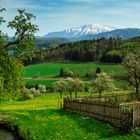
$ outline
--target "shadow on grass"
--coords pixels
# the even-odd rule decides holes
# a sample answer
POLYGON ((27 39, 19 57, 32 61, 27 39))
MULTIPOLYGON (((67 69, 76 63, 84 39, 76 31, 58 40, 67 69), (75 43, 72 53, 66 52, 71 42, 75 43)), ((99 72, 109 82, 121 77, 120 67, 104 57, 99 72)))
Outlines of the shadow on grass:
POLYGON ((66 61, 62 62, 58 61, 59 62, 54 62, 52 63, 61 64, 76 64, 85 63, 83 62, 70 61, 66 61))
POLYGON ((51 113, 57 113, 61 116, 64 116, 73 121, 78 125, 78 127, 84 131, 88 134, 89 133, 93 133, 99 136, 99 138, 109 138, 117 136, 122 136, 125 134, 119 130, 120 129, 114 127, 107 123, 105 123, 101 121, 96 120, 93 118, 83 116, 77 115, 79 114, 70 113, 64 110, 49 110, 53 112, 51 113))
POLYGON ((40 128, 40 131, 39 136, 43 134, 44 134, 45 139, 47 137, 53 139, 55 139, 55 136, 60 138, 61 135, 63 139, 73 140, 74 138, 83 140, 84 139, 93 139, 97 140, 104 139, 109 140, 107 139, 113 140, 117 140, 117 139, 121 140, 125 138, 125 139, 129 138, 127 136, 125 137, 124 133, 123 133, 118 129, 106 123, 104 123, 100 121, 98 121, 93 118, 86 117, 68 112, 64 110, 50 109, 46 110, 46 109, 39 110, 35 109, 37 110, 28 110, 27 113, 29 114, 21 115, 21 114, 25 113, 22 111, 18 111, 18 116, 20 121, 22 122, 18 123, 24 125, 22 126, 23 128, 26 127, 27 131, 37 134, 36 133, 37 128, 40 128), (56 134, 60 134, 59 136, 56 134), (53 138, 50 137, 54 136, 53 137, 53 138), (30 126, 29 124, 30 121, 30 126), (29 129, 32 128, 31 130, 29 129))

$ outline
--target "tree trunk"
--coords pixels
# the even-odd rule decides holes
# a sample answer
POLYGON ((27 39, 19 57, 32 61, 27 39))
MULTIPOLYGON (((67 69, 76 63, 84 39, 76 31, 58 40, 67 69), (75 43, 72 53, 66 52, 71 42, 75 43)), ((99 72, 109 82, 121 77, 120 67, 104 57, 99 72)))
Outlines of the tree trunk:
POLYGON ((102 97, 101 99, 102 95, 102 92, 99 93, 100 101, 102 101, 102 97))
POLYGON ((70 92, 70 98, 72 98, 72 92, 70 92))
POLYGON ((99 92, 99 96, 101 99, 102 93, 102 92, 99 92))
POLYGON ((62 92, 60 92, 60 97, 62 100, 62 92))
POLYGON ((136 97, 139 101, 140 100, 139 93, 139 85, 137 75, 135 70, 134 77, 135 75, 135 85, 136 93, 136 97))
POLYGON ((75 98, 77 98, 77 92, 75 92, 75 98))
POLYGON ((139 89, 138 85, 137 87, 136 85, 136 97, 139 101, 140 100, 139 89))

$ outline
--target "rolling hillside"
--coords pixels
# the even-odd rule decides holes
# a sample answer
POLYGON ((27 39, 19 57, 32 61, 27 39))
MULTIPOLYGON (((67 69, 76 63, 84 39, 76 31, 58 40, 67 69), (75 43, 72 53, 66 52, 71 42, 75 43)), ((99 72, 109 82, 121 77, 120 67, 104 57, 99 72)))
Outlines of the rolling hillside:
MULTIPOLYGON (((95 72, 98 66, 101 70, 109 74, 119 74, 123 72, 124 70, 123 66, 122 66, 119 64, 111 64, 93 63, 88 63, 70 62, 49 62, 51 63, 46 63, 34 65, 32 65, 25 67, 25 70, 24 77, 26 81, 26 84, 31 85, 41 84, 44 85, 48 86, 52 86, 53 83, 59 80, 61 80, 65 78, 63 77, 59 77, 59 72, 62 67, 64 70, 68 70, 74 72, 74 74, 80 74, 80 77, 84 80, 92 80, 91 78, 89 79, 85 78, 86 73, 95 73, 95 72)), ((121 86, 122 83, 115 82, 117 83, 117 85, 121 86)))
POLYGON ((54 77, 59 75, 59 72, 61 68, 64 68, 66 70, 70 70, 74 72, 75 73, 80 73, 82 77, 83 76, 84 76, 86 72, 91 71, 96 71, 96 68, 99 67, 100 67, 102 71, 109 73, 115 74, 116 73, 120 73, 124 70, 123 66, 115 64, 109 64, 93 63, 87 63, 71 62, 49 62, 51 63, 46 63, 42 64, 32 65, 25 67, 25 73, 24 77, 31 77, 38 76, 45 77, 43 76, 48 77, 54 77))

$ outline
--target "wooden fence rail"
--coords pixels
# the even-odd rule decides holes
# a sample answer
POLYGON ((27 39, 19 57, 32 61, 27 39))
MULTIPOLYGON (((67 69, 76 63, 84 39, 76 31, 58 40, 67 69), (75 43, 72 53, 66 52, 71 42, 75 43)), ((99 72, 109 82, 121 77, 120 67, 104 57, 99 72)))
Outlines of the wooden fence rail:
POLYGON ((82 98, 84 99, 79 98, 75 99, 69 98, 65 98, 64 101, 64 109, 65 109, 71 112, 76 113, 87 116, 97 118, 95 119, 101 120, 107 122, 108 122, 114 126, 125 129, 126 130, 130 130, 130 129, 135 127, 140 126, 140 103, 134 104, 133 103, 133 107, 129 108, 124 108, 120 105, 119 104, 115 104, 103 101, 98 101, 91 98, 92 99, 86 98, 82 98))

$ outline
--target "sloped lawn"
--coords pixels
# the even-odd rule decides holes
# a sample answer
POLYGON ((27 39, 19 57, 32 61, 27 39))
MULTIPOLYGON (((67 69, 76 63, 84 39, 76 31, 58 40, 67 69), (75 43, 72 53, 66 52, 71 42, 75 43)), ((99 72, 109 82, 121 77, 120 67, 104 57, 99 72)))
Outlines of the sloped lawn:
MULTIPOLYGON (((23 136, 26 140, 139 140, 140 138, 137 134, 136 136, 134 131, 126 134, 122 134, 122 132, 108 124, 98 121, 92 118, 85 117, 74 114, 70 114, 70 113, 63 110, 60 110, 60 104, 59 95, 57 94, 45 94, 33 100, 21 102, 9 102, 1 103, 0 106, 0 121, 2 122, 4 119, 8 121, 9 120, 11 125, 13 126, 17 126, 19 131, 19 134, 23 136)), ((136 131, 138 134, 139 130, 139 129, 136 131)))

